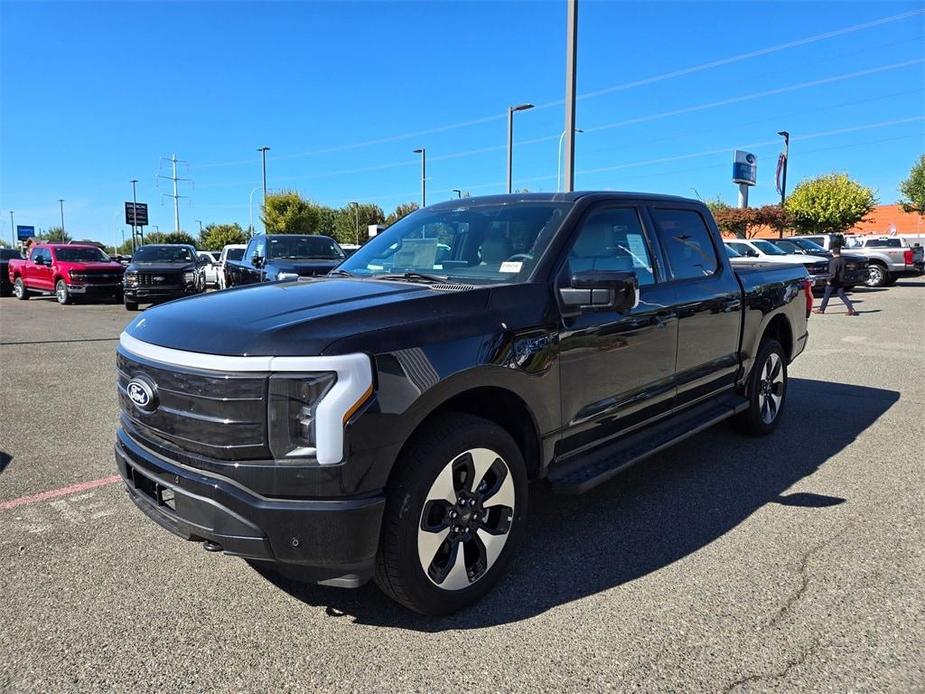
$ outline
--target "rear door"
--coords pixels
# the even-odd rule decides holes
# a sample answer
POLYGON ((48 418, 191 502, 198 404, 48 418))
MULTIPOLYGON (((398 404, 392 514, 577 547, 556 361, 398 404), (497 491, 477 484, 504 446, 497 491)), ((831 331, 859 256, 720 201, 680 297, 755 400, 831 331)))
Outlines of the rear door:
POLYGON ((651 205, 648 211, 667 265, 669 285, 674 289, 678 324, 678 343, 676 368, 677 406, 685 406, 733 387, 738 367, 742 305, 741 287, 722 251, 718 233, 699 207, 680 204, 651 205))
POLYGON ((674 291, 661 277, 654 243, 645 229, 640 208, 632 205, 604 204, 590 208, 574 233, 556 276, 556 288, 569 286, 572 273, 587 271, 634 271, 641 289, 638 306, 622 313, 605 310, 589 311, 561 318, 559 349, 563 437, 559 444, 559 454, 567 454, 597 443, 670 411, 675 395, 674 374, 678 324, 674 309, 674 291))

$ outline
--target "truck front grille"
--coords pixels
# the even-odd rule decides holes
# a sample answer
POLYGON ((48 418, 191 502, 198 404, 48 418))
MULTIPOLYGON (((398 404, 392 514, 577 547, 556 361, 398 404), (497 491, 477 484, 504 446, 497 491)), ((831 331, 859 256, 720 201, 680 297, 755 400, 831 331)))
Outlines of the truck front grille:
POLYGON ((179 286, 184 284, 182 272, 139 272, 138 277, 138 282, 139 286, 148 287, 158 287, 179 286))
POLYGON ((172 367, 140 359, 120 347, 117 354, 118 390, 122 417, 129 420, 138 434, 156 443, 167 442, 178 448, 223 460, 263 459, 269 456, 266 438, 266 419, 267 377, 250 374, 233 374, 172 367), (132 380, 146 384, 154 395, 145 407, 139 407, 128 394, 129 384, 132 380))

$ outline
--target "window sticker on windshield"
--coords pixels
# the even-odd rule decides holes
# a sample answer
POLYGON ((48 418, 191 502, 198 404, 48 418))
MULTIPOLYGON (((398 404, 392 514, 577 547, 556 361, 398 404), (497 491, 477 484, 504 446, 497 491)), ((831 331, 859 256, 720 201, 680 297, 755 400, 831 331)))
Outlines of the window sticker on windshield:
POLYGON ((367 267, 368 270, 383 270, 385 266, 373 264, 368 264, 367 267))
POLYGON ((501 263, 499 271, 505 273, 516 273, 520 272, 523 264, 521 261, 506 261, 501 263))

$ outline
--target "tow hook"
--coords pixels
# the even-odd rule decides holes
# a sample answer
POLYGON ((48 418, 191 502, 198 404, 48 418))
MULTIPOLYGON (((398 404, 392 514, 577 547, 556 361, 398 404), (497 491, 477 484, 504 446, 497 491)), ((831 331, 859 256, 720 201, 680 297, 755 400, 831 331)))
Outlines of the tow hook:
POLYGON ((223 547, 219 544, 213 541, 207 540, 203 543, 204 550, 208 552, 223 552, 223 547))

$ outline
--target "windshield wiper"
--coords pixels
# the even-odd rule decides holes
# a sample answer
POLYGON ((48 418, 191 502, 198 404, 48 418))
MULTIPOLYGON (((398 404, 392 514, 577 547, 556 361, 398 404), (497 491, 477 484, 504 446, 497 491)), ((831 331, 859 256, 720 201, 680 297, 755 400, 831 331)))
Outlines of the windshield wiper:
POLYGON ((327 272, 328 276, 335 276, 354 277, 355 275, 345 270, 339 269, 334 269, 328 273, 327 272))
POLYGON ((405 273, 377 275, 373 276, 374 279, 393 280, 402 280, 415 282, 434 283, 445 283, 448 278, 444 276, 440 276, 410 271, 405 273))

